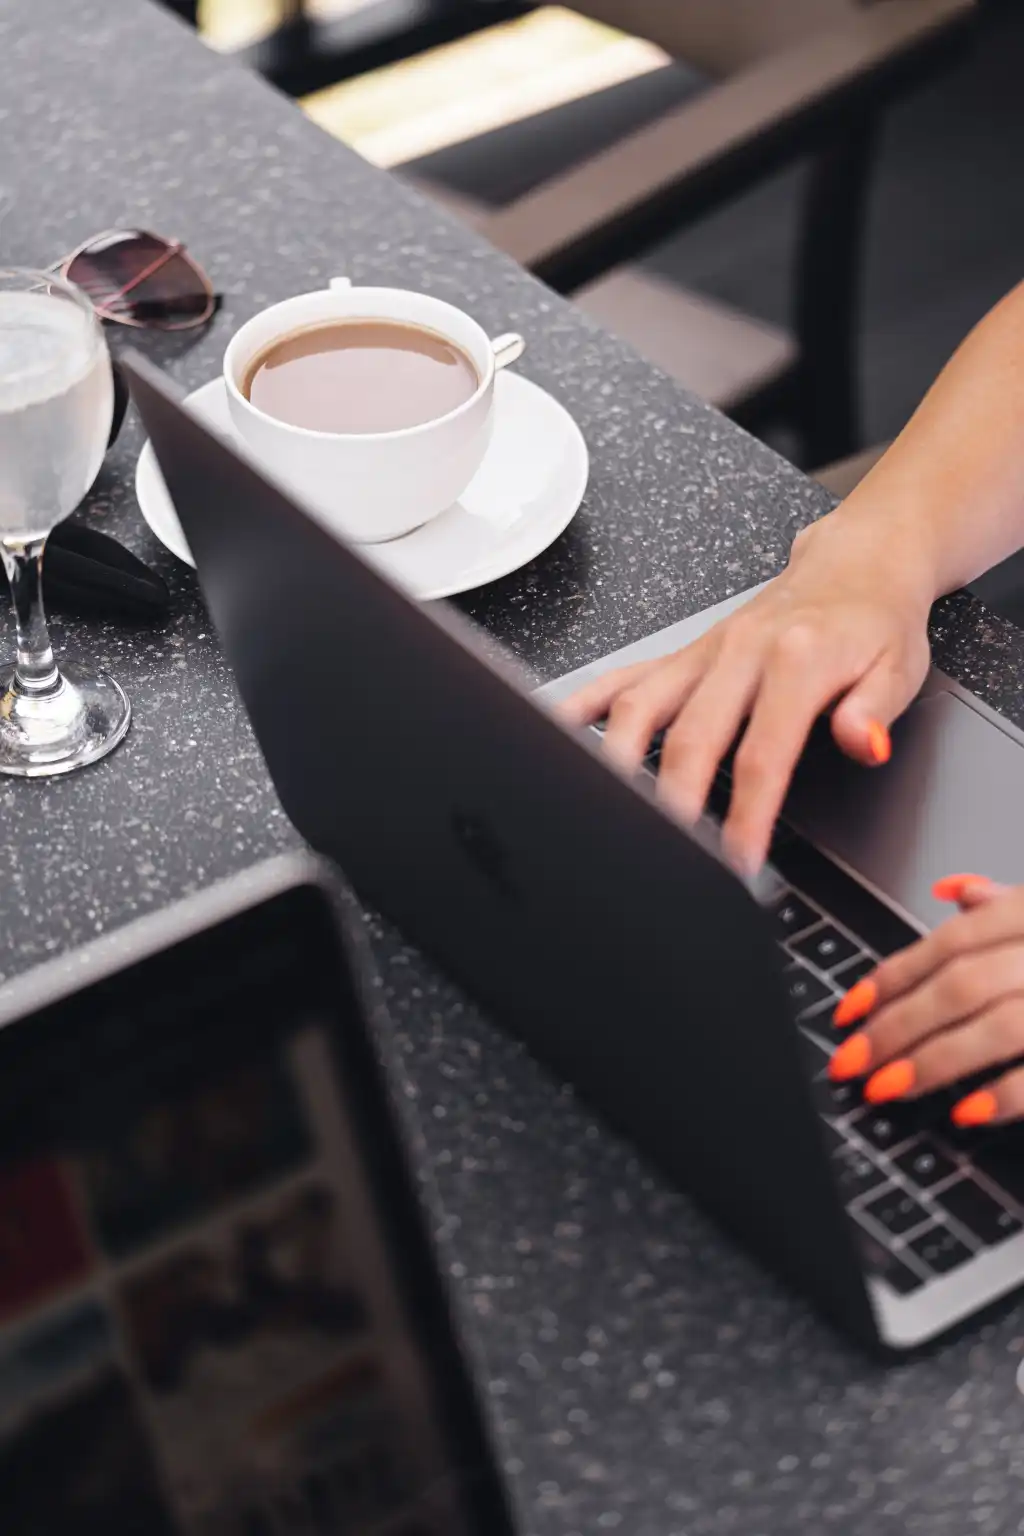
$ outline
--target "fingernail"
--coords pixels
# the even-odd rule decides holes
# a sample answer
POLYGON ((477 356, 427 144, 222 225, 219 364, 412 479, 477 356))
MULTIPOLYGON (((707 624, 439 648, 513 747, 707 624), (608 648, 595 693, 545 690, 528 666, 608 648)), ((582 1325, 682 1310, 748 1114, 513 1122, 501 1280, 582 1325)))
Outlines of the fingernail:
POLYGON ((872 1051, 870 1042, 866 1034, 861 1032, 852 1036, 837 1048, 829 1063, 828 1074, 833 1081, 845 1081, 852 1078, 862 1076, 870 1065, 872 1051))
POLYGON ((878 998, 878 988, 874 980, 868 977, 860 980, 842 998, 834 1011, 833 1020, 836 1027, 846 1027, 866 1017, 876 1006, 878 998))
POLYGON ((908 1059, 901 1059, 888 1064, 873 1074, 865 1085, 864 1096, 870 1103, 877 1104, 904 1097, 913 1087, 916 1079, 916 1070, 912 1061, 908 1059))
POLYGON ((944 902, 958 902, 966 890, 972 887, 987 888, 993 883, 985 877, 969 874, 958 874, 944 877, 934 883, 932 893, 935 899, 944 902))
POLYGON ((876 764, 883 765, 889 761, 891 756, 891 740, 889 732, 883 724, 876 720, 870 720, 867 726, 868 741, 873 758, 876 764))
POLYGON ((989 1123, 996 1117, 998 1106, 995 1095, 990 1090, 978 1090, 958 1102, 952 1110, 952 1119, 955 1125, 961 1128, 979 1127, 989 1123))

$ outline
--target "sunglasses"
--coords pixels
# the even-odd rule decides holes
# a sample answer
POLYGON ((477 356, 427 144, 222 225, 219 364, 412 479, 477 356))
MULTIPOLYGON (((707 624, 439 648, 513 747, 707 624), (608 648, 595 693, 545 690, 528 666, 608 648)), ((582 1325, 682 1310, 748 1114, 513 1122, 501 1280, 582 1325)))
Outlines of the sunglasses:
POLYGON ((54 266, 62 277, 84 291, 102 320, 133 327, 177 331, 201 327, 213 316, 217 301, 209 279, 180 242, 137 229, 111 229, 89 238, 54 266))
MULTIPOLYGON (((112 229, 101 232, 84 242, 51 268, 86 294, 102 321, 142 329, 177 332, 200 328, 210 320, 219 304, 209 279, 180 242, 139 229, 112 229)), ((127 409, 128 390, 114 364, 115 404, 110 443, 118 436, 127 409)))

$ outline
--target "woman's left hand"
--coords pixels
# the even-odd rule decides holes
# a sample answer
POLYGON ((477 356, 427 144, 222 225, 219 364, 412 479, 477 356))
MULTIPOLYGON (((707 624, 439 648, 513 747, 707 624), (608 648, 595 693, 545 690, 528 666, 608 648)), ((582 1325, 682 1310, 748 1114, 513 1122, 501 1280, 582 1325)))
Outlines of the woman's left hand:
POLYGON ((936 886, 936 896, 956 902, 962 910, 932 934, 888 959, 849 992, 835 1012, 839 1027, 867 1021, 841 1044, 832 1058, 830 1074, 837 1082, 866 1076, 865 1098, 873 1103, 915 1098, 991 1069, 992 1083, 962 1098, 953 1108, 953 1120, 959 1126, 978 1126, 1024 1118, 1024 1025, 1024 887, 1006 888, 973 876, 954 876, 936 886))

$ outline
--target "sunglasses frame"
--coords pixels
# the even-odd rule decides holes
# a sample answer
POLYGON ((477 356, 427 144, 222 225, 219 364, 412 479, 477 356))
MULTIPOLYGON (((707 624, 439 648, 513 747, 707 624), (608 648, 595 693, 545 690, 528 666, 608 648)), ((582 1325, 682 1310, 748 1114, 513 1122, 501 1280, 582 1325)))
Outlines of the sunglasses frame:
POLYGON ((108 305, 94 301, 84 289, 96 313, 103 320, 133 328, 175 332, 196 329, 208 323, 217 308, 217 297, 206 274, 188 252, 183 243, 147 230, 115 227, 93 234, 55 265, 63 279, 73 282, 69 274, 73 263, 99 241, 114 235, 137 235, 159 243, 165 247, 159 256, 111 297, 114 301, 120 299, 173 258, 180 256, 195 274, 206 297, 206 303, 201 313, 179 321, 150 321, 126 317, 111 310, 108 305))

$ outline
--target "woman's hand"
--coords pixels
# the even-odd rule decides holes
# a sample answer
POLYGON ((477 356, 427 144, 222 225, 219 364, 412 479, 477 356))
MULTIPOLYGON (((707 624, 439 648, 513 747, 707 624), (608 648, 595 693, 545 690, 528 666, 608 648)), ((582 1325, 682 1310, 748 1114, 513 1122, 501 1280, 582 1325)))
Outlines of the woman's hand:
POLYGON ((921 941, 887 960, 849 992, 837 1008, 836 1021, 841 1027, 870 1019, 860 1031, 846 1038, 832 1058, 830 1074, 837 1082, 866 1075, 865 1096, 872 1103, 917 1097, 991 1069, 993 1083, 959 1100, 952 1115, 959 1126, 975 1126, 1024 1118, 1024 1066, 1007 1066, 1024 1058, 1024 887, 1005 888, 973 876, 954 876, 935 887, 938 897, 958 901, 961 912, 921 941))
POLYGON ((794 769, 816 717, 832 707, 832 731, 840 749, 867 766, 884 763, 890 754, 888 728, 921 688, 928 666, 927 619, 937 589, 925 547, 904 544, 896 526, 882 517, 844 517, 845 507, 804 531, 795 542, 789 566, 764 592, 686 649, 667 658, 610 673, 579 692, 563 705, 563 715, 578 726, 606 718, 605 747, 628 773, 637 772, 654 733, 667 727, 657 787, 669 809, 691 824, 703 810, 718 765, 747 722, 734 764, 731 807, 724 830, 724 850, 739 870, 751 875, 761 867, 794 769))

